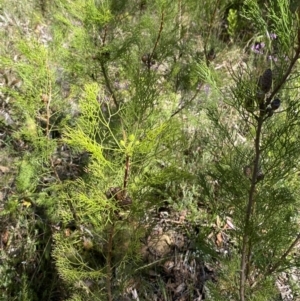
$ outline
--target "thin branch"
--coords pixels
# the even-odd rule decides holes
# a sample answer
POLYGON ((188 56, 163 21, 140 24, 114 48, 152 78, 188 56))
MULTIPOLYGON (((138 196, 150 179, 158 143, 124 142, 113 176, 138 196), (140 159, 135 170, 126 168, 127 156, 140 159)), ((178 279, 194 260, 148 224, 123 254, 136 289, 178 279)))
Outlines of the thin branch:
POLYGON ((106 259, 107 271, 106 285, 107 293, 107 300, 109 301, 113 301, 112 290, 112 282, 111 284, 112 276, 112 260, 113 244, 114 228, 114 224, 112 224, 110 229, 109 231, 109 235, 107 247, 107 255, 106 259))
MULTIPOLYGON (((116 97, 114 92, 111 86, 110 80, 108 76, 104 61, 103 60, 102 58, 99 59, 101 70, 103 74, 106 86, 108 90, 112 97, 114 103, 117 109, 119 109, 119 104, 116 97)), ((102 41, 102 47, 105 47, 106 40, 107 36, 107 32, 108 28, 109 27, 105 26, 104 31, 104 35, 101 37, 102 41)))
POLYGON ((49 92, 47 96, 46 105, 46 114, 47 118, 46 116, 47 121, 46 126, 46 133, 47 139, 50 139, 50 119, 51 115, 50 106, 52 98, 51 89, 51 85, 49 82, 49 92))
POLYGON ((260 153, 260 141, 263 122, 263 112, 261 112, 258 121, 255 140, 255 155, 251 185, 249 193, 249 197, 247 207, 245 218, 244 234, 242 244, 241 270, 240 271, 240 301, 245 301, 245 289, 247 264, 247 258, 249 258, 249 254, 250 250, 249 247, 250 239, 250 235, 249 231, 252 227, 251 226, 251 219, 255 202, 254 196, 255 194, 255 189, 257 182, 257 174, 259 169, 260 153))
POLYGON ((255 286, 257 291, 259 286, 260 285, 264 282, 262 280, 273 274, 280 266, 285 259, 299 242, 300 242, 300 232, 295 239, 289 247, 275 264, 269 268, 267 272, 258 279, 260 280, 256 280, 251 286, 252 290, 255 286))
POLYGON ((171 114, 170 118, 174 117, 176 115, 180 112, 196 98, 199 93, 199 92, 203 86, 203 83, 201 83, 200 86, 192 97, 177 109, 176 111, 171 114))
POLYGON ((272 273, 278 269, 280 265, 290 253, 294 248, 300 240, 300 232, 289 247, 280 258, 267 272, 265 275, 265 277, 272 274, 272 273))
MULTIPOLYGON (((163 31, 164 19, 164 11, 162 11, 161 18, 160 26, 157 38, 152 51, 148 59, 149 64, 151 65, 151 63, 152 59, 155 54, 156 49, 158 45, 159 41, 161 37, 162 29, 163 31)), ((150 68, 151 67, 147 68, 150 69, 150 68)))
POLYGON ((126 156, 125 170, 124 177, 123 187, 123 191, 125 198, 127 195, 127 189, 129 177, 130 163, 130 157, 131 156, 127 155, 126 156))
POLYGON ((104 46, 106 41, 107 34, 107 30, 108 28, 106 25, 104 29, 104 34, 102 38, 102 46, 104 46))
MULTIPOLYGON (((52 90, 51 79, 49 75, 50 71, 49 70, 49 65, 47 65, 47 73, 48 85, 47 90, 45 95, 42 95, 42 98, 46 106, 46 133, 47 141, 49 142, 51 139, 50 135, 51 131, 50 119, 51 117, 51 108, 52 94, 52 90)), ((53 171, 57 180, 60 182, 61 182, 61 180, 56 170, 52 156, 51 154, 49 157, 50 164, 53 171)))
POLYGON ((103 61, 100 61, 101 70, 103 74, 107 88, 112 97, 114 103, 117 109, 119 109, 119 104, 112 88, 110 82, 110 80, 107 74, 105 66, 103 61))
MULTIPOLYGON (((282 87, 291 73, 292 70, 297 61, 298 61, 300 53, 300 43, 299 43, 294 56, 290 63, 290 64, 287 70, 283 76, 280 81, 277 85, 273 90, 270 96, 267 98, 266 103, 266 107, 269 105, 272 100, 272 99, 278 92, 282 87)), ((299 39, 300 37, 300 28, 298 33, 299 39)))

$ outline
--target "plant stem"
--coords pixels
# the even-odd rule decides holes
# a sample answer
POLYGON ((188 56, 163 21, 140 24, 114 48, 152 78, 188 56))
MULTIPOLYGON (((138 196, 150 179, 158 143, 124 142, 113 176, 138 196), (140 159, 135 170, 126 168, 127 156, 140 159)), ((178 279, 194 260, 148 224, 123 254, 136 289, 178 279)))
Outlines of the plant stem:
POLYGON ((114 224, 112 224, 110 229, 109 231, 109 235, 107 249, 107 258, 106 256, 107 272, 106 284, 107 294, 107 300, 109 301, 113 301, 112 290, 112 286, 111 282, 112 276, 112 256, 113 242, 114 228, 114 224))
MULTIPOLYGON (((296 62, 298 61, 300 53, 300 44, 299 44, 296 50, 294 57, 293 57, 287 70, 280 80, 276 87, 275 87, 270 95, 267 99, 266 101, 266 105, 267 107, 270 103, 272 99, 278 92, 286 81, 292 70, 296 62)), ((300 32, 299 33, 300 35, 300 32)))
POLYGON ((127 155, 126 156, 125 171, 124 175, 123 192, 125 197, 127 195, 126 191, 128 183, 129 177, 130 161, 130 157, 131 156, 127 155))
POLYGON ((150 69, 152 59, 154 55, 160 39, 163 28, 164 22, 164 11, 162 11, 161 18, 160 26, 157 38, 152 51, 150 55, 148 60, 149 64, 148 69, 150 69))
POLYGON ((151 54, 151 58, 152 58, 154 54, 156 49, 161 36, 161 33, 163 29, 164 19, 164 11, 162 11, 160 26, 157 38, 153 49, 151 54))
POLYGON ((245 301, 245 284, 248 277, 246 270, 250 271, 249 270, 249 262, 251 250, 250 249, 250 233, 252 230, 251 220, 254 206, 255 204, 255 199, 254 197, 257 180, 257 174, 259 169, 260 151, 260 141, 263 122, 264 121, 263 116, 263 112, 261 112, 258 121, 255 140, 255 156, 252 176, 247 207, 244 224, 244 234, 242 244, 241 259, 240 282, 240 301, 245 301))
MULTIPOLYGON (((108 90, 112 97, 114 103, 117 109, 119 109, 119 104, 116 97, 114 92, 111 86, 109 77, 108 76, 105 64, 101 58, 100 61, 100 65, 102 73, 104 77, 105 83, 108 90)), ((100 47, 105 47, 107 35, 108 28, 106 25, 104 29, 104 34, 102 37, 102 46, 100 47)))
POLYGON ((100 61, 101 70, 103 74, 105 80, 106 86, 108 90, 112 97, 114 103, 117 109, 119 109, 119 105, 116 97, 112 88, 111 89, 110 79, 109 79, 107 74, 106 69, 104 62, 100 61))

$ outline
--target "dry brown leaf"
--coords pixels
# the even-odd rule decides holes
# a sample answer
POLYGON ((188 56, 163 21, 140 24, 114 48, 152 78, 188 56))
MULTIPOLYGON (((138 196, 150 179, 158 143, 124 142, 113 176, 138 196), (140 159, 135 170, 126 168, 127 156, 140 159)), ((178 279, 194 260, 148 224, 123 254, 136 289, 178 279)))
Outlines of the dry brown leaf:
POLYGON ((42 97, 42 101, 46 104, 47 104, 49 100, 49 96, 46 94, 42 94, 41 99, 42 97))
POLYGON ((65 236, 68 237, 71 235, 71 229, 70 228, 66 228, 64 231, 65 236))
POLYGON ((0 172, 5 173, 9 172, 10 170, 10 168, 5 166, 0 166, 0 172))
POLYGON ((234 225, 231 220, 232 219, 227 218, 226 222, 229 229, 231 229, 235 230, 236 229, 234 225))
POLYGON ((9 231, 6 229, 1 235, 1 239, 3 244, 6 245, 7 245, 9 237, 9 231))
POLYGON ((93 243, 91 239, 90 238, 86 238, 84 235, 83 240, 83 247, 85 250, 89 250, 93 248, 93 243))
POLYGON ((218 247, 222 246, 223 242, 222 234, 220 231, 216 236, 216 243, 218 247))
POLYGON ((211 239, 214 235, 214 232, 210 232, 210 233, 207 237, 207 239, 211 239))
POLYGON ((172 272, 172 268, 173 269, 175 265, 174 261, 170 260, 167 260, 163 265, 163 267, 164 271, 168 274, 172 272))
POLYGON ((185 246, 185 242, 184 235, 178 233, 175 238, 175 244, 177 247, 177 248, 181 249, 185 246))
POLYGON ((186 286, 184 282, 180 284, 175 290, 175 294, 179 294, 180 293, 184 290, 186 286))
POLYGON ((180 212, 179 221, 180 223, 184 223, 185 220, 187 215, 187 210, 183 210, 180 212))

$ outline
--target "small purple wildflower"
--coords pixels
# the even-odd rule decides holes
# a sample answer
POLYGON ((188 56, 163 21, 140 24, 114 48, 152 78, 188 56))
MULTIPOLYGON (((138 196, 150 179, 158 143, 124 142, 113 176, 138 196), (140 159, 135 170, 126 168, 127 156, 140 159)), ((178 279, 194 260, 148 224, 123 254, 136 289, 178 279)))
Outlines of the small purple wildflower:
POLYGON ((263 48, 265 47, 265 43, 263 42, 255 42, 255 43, 251 48, 251 50, 255 53, 259 54, 263 54, 263 48))
POLYGON ((272 55, 269 55, 268 58, 270 61, 277 62, 278 60, 278 58, 272 55))
MULTIPOLYGON (((273 55, 269 55, 268 58, 268 60, 275 62, 276 62, 280 59, 278 57, 273 55)), ((285 55, 282 57, 280 57, 281 60, 288 61, 291 59, 287 58, 289 57, 285 55)))
POLYGON ((269 37, 270 37, 271 40, 273 40, 277 39, 277 35, 274 33, 270 33, 269 37))

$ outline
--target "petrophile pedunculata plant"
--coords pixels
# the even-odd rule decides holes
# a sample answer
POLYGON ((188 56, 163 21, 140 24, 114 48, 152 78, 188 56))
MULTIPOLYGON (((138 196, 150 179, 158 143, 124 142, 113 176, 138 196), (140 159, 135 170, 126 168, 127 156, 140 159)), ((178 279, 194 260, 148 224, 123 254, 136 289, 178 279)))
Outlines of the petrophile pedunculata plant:
POLYGON ((242 15, 256 24, 257 34, 248 44, 244 60, 239 66, 229 68, 233 81, 231 88, 223 97, 227 106, 209 108, 209 116, 218 130, 210 140, 215 149, 222 148, 222 152, 213 163, 209 173, 214 182, 214 189, 218 189, 218 198, 214 206, 232 218, 235 227, 231 234, 235 241, 236 251, 231 253, 229 262, 224 261, 224 269, 219 282, 220 291, 210 290, 216 300, 224 300, 224 296, 236 300, 271 300, 276 294, 275 280, 279 273, 297 265, 299 254, 294 251, 300 240, 298 210, 300 202, 299 193, 299 179, 297 173, 299 166, 299 132, 300 128, 299 111, 298 80, 299 72, 297 64, 300 53, 300 11, 293 12, 285 0, 273 1, 267 12, 260 8, 256 1, 246 1, 242 15), (234 121, 230 124, 223 116, 230 113, 234 121))

